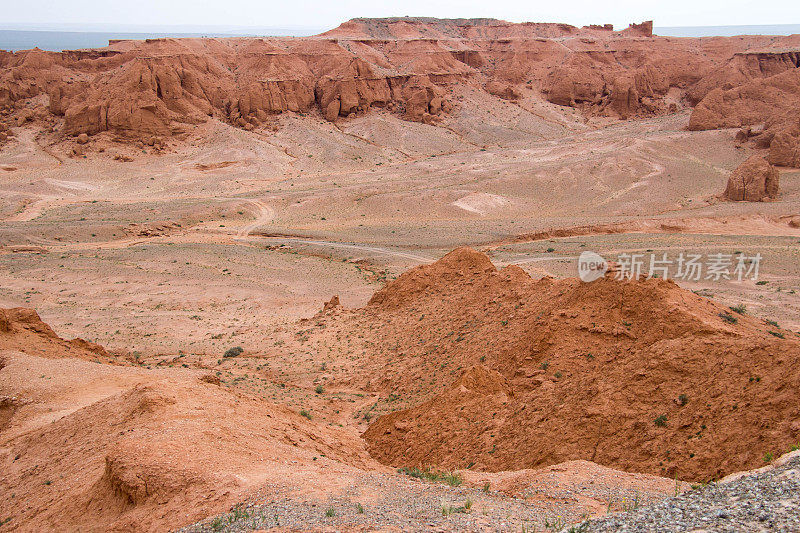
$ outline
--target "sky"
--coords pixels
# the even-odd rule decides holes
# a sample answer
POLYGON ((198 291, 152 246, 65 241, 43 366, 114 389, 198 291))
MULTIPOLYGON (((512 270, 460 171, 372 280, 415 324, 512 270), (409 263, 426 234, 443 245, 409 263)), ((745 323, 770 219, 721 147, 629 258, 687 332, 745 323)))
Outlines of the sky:
POLYGON ((0 0, 0 28, 24 27, 34 29, 126 30, 183 27, 189 30, 220 28, 302 28, 329 29, 353 17, 418 16, 449 17, 489 17, 518 22, 563 22, 576 25, 612 23, 619 29, 631 23, 654 19, 656 26, 696 26, 778 24, 800 24, 800 0, 723 1, 683 0, 658 1, 650 0, 570 0, 565 2, 530 0, 408 0, 391 2, 376 0, 133 0, 0 0))

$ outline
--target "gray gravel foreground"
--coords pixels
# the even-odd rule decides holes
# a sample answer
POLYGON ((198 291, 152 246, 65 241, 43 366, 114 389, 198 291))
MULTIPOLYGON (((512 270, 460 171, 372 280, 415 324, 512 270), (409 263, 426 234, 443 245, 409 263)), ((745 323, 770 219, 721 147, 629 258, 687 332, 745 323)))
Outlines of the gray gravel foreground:
POLYGON ((708 485, 630 512, 611 515, 603 518, 590 520, 563 530, 563 532, 668 532, 703 531, 726 532, 800 532, 800 452, 793 452, 776 461, 775 466, 771 469, 747 475, 731 481, 708 485))
POLYGON ((639 498, 646 503, 658 501, 665 496, 658 493, 641 493, 634 488, 597 486, 592 478, 573 489, 562 489, 519 497, 510 496, 503 493, 464 485, 452 487, 444 483, 416 479, 400 474, 366 472, 355 477, 347 489, 334 491, 334 495, 321 499, 299 495, 296 487, 269 486, 261 493, 226 513, 212 517, 182 529, 180 533, 243 532, 256 530, 349 532, 360 531, 521 532, 552 533, 586 518, 590 507, 598 502, 592 498, 599 498, 604 502, 619 502, 639 498))
POLYGON ((240 532, 259 530, 302 531, 456 531, 542 531, 545 521, 550 524, 560 524, 554 529, 559 529, 566 523, 580 521, 578 516, 559 517, 545 504, 532 504, 523 500, 464 486, 451 487, 444 484, 411 479, 398 475, 364 474, 348 493, 322 501, 300 501, 290 493, 275 493, 265 501, 237 507, 230 512, 181 529, 179 533, 240 532))

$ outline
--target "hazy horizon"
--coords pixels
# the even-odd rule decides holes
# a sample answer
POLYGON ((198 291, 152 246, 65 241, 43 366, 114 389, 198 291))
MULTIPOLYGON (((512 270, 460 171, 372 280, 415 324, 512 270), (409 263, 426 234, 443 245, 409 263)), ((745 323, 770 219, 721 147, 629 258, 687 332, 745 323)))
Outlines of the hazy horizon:
POLYGON ((69 2, 53 2, 49 0, 30 0, 23 2, 0 0, 5 28, 13 24, 58 25, 69 24, 87 26, 105 25, 116 31, 137 26, 151 28, 180 26, 196 28, 230 27, 235 28, 330 28, 352 18, 394 17, 413 16, 480 18, 496 18, 514 22, 535 21, 568 23, 576 26, 610 23, 622 28, 633 22, 651 20, 662 27, 754 25, 771 25, 777 22, 800 23, 800 2, 785 0, 757 3, 746 0, 709 0, 702 2, 691 0, 673 0, 669 2, 647 2, 624 0, 612 3, 600 3, 593 0, 573 0, 568 9, 562 4, 532 0, 496 0, 490 3, 479 0, 406 0, 402 2, 378 2, 363 0, 345 0, 335 3, 319 0, 303 0, 291 3, 263 0, 227 0, 223 2, 208 0, 143 0, 111 3, 99 0, 73 0, 69 2))
MULTIPOLYGON (((149 26, 145 25, 59 24, 21 24, 0 24, 0 50, 18 51, 36 48, 49 51, 58 51, 83 48, 95 48, 107 46, 110 39, 124 39, 139 40, 149 38, 231 37, 244 36, 293 36, 300 37, 318 34, 334 27, 289 26, 281 27, 272 27, 216 25, 155 25, 149 26)), ((769 25, 689 26, 654 26, 654 33, 661 36, 685 37, 729 36, 740 35, 783 35, 800 34, 800 24, 774 24, 769 25)))

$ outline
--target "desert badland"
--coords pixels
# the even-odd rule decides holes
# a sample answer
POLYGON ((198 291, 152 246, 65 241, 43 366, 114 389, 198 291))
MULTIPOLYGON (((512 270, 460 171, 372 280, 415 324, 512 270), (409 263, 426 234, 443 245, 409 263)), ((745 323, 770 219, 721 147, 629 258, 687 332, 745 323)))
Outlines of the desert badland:
POLYGON ((623 29, 478 19, 356 19, 308 38, 158 39, 110 42, 106 49, 0 52, 0 531, 498 530, 537 531, 685 530, 795 530, 800 527, 797 492, 800 484, 800 360, 800 36, 659 37, 649 21, 623 29), (649 259, 695 254, 730 259, 725 274, 680 278, 676 262, 654 275, 649 259), (578 278, 577 258, 589 250, 613 262, 606 274, 588 283, 578 278), (645 257, 643 271, 621 277, 618 256, 645 257), (684 521, 652 518, 659 505, 687 510, 684 521), (748 276, 736 276, 736 259, 747 258, 748 276))

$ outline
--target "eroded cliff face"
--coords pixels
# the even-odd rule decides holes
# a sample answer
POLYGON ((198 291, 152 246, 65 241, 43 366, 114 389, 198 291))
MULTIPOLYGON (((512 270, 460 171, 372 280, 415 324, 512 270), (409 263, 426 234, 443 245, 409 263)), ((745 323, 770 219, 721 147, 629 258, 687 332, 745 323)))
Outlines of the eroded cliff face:
POLYGON ((689 130, 704 130, 726 128, 742 128, 737 137, 740 141, 752 140, 757 147, 769 149, 768 159, 770 163, 781 166, 800 167, 800 68, 800 38, 792 36, 770 49, 735 55, 731 60, 708 75, 689 92, 689 98, 698 102, 690 116, 689 130))
MULTIPOLYGON (((4 55, 2 59, 7 70, 0 83, 0 106, 12 112, 27 100, 44 95, 48 112, 63 119, 63 131, 65 135, 92 134, 108 131, 130 137, 176 134, 213 117, 244 128, 262 123, 272 114, 286 112, 305 113, 318 110, 330 121, 377 106, 390 106, 410 120, 431 122, 448 106, 443 97, 443 87, 471 75, 468 67, 447 53, 444 58, 421 53, 422 61, 406 63, 403 47, 396 47, 397 59, 392 63, 392 52, 381 54, 367 45, 326 39, 305 40, 289 39, 272 41, 259 39, 199 40, 158 39, 138 42, 118 42, 95 54, 51 53, 36 50, 4 55)), ((35 117, 23 117, 22 123, 35 117)))
POLYGON ((693 130, 753 123, 758 118, 734 118, 720 102, 732 99, 724 92, 761 79, 762 84, 797 69, 799 44, 788 38, 767 37, 684 39, 652 37, 652 22, 615 31, 608 25, 579 28, 562 24, 516 24, 490 19, 355 19, 319 36, 306 38, 156 39, 141 41, 112 41, 107 48, 56 53, 33 50, 15 53, 0 52, 0 109, 6 127, 39 120, 49 129, 68 136, 109 131, 120 137, 138 139, 188 133, 192 126, 214 118, 251 131, 279 113, 317 113, 329 122, 382 107, 408 120, 434 124, 456 107, 451 88, 462 83, 472 85, 495 97, 515 101, 541 97, 554 104, 579 108, 586 116, 605 116, 625 119, 670 113, 700 101, 691 122, 693 130))

